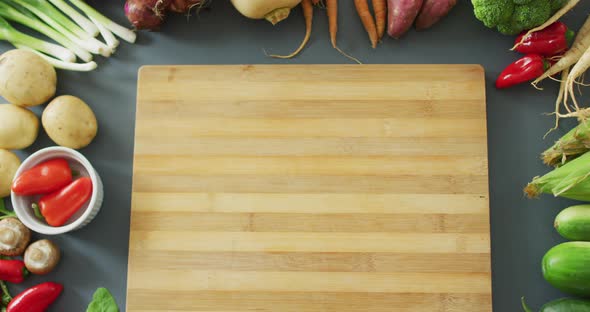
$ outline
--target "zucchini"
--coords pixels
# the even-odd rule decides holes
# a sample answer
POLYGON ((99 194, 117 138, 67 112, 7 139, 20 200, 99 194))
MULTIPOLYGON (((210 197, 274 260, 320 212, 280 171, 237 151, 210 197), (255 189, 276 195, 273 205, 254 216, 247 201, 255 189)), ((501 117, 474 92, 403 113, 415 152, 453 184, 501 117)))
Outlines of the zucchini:
POLYGON ((559 234, 566 239, 577 241, 590 241, 590 205, 577 205, 565 209, 557 215, 554 225, 559 234))
POLYGON ((542 270, 545 280, 558 289, 568 294, 583 297, 590 297, 590 242, 567 242, 554 247, 547 252, 543 258, 542 263, 542 270))
MULTIPOLYGON (((547 303, 541 308, 540 312, 590 312, 590 301, 584 300, 575 299, 567 298, 561 298, 547 303)), ((524 297, 521 299, 523 308, 525 312, 534 312, 526 305, 524 297)))

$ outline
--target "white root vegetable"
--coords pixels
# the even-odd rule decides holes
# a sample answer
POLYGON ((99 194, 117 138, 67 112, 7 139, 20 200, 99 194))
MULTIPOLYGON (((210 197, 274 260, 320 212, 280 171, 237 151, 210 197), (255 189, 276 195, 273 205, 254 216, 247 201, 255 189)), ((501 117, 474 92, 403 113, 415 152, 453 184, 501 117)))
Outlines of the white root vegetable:
POLYGON ((560 72, 576 63, 590 46, 590 15, 580 29, 571 47, 563 56, 557 63, 552 66, 542 75, 533 81, 532 85, 536 87, 539 82, 560 72))
POLYGON ((566 4, 550 18, 543 24, 530 30, 522 37, 521 42, 517 43, 511 50, 515 50, 529 35, 533 33, 544 29, 556 22, 563 16, 575 7, 580 1, 581 0, 569 0, 567 4, 566 4))
POLYGON ((231 0, 232 3, 237 10, 243 15, 252 19, 266 19, 274 25, 288 17, 292 8, 298 5, 302 0, 231 0))
POLYGON ((567 105, 570 95, 577 111, 580 110, 578 103, 575 96, 574 85, 577 81, 586 71, 590 66, 590 48, 588 48, 583 54, 577 62, 572 68, 567 78, 566 83, 564 97, 564 104, 567 105))

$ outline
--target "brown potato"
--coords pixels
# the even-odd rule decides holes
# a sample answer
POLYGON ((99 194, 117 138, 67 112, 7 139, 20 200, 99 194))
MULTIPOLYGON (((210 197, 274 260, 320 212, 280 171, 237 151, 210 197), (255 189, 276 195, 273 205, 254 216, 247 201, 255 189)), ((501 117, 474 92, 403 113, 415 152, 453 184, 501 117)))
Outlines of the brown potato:
POLYGON ((92 110, 87 104, 77 97, 65 95, 67 96, 60 96, 51 101, 42 114, 42 124, 49 137, 58 145, 75 149, 80 149, 90 144, 97 134, 97 120, 92 110))
POLYGON ((5 197, 10 195, 11 189, 11 185, 14 178, 17 170, 20 166, 21 162, 17 155, 11 152, 6 150, 0 149, 0 200, 5 197))
POLYGON ((39 121, 36 115, 27 109, 25 108, 10 104, 0 104, 0 149, 23 149, 28 147, 33 144, 37 137, 39 128, 39 121))
POLYGON ((40 105, 48 101, 54 96, 56 91, 57 77, 56 72, 52 65, 39 56, 34 53, 29 51, 15 49, 0 55, 0 95, 13 104, 21 106, 35 106, 40 105))

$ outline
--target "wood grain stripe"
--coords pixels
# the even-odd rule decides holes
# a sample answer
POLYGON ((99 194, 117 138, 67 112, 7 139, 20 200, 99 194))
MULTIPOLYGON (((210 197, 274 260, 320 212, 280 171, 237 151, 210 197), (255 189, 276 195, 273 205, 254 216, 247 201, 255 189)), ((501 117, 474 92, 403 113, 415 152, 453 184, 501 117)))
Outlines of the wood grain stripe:
POLYGON ((258 292, 238 292, 204 291, 199 292, 185 291, 152 290, 139 288, 129 290, 128 298, 128 306, 135 311, 193 311, 197 312, 212 311, 218 312, 235 311, 286 312, 392 312, 491 312, 491 294, 455 294, 399 293, 381 293, 351 292, 345 293, 329 292, 258 292))
POLYGON ((343 213, 374 214, 482 214, 487 215, 489 212, 487 195, 471 194, 345 194, 338 193, 328 194, 306 194, 230 193, 190 193, 134 192, 132 203, 134 212, 150 211, 175 212, 259 213, 295 213, 318 214, 339 214, 343 213))
POLYGON ((128 287, 158 290, 175 289, 182 291, 264 291, 285 292, 289 291, 318 292, 333 291, 346 293, 351 292, 384 292, 407 293, 417 292, 426 293, 490 293, 490 273, 386 273, 344 272, 275 272, 192 270, 180 270, 150 269, 143 271, 133 266, 129 271, 136 277, 129 281, 128 287), (415 283, 421 280, 429 283, 415 283))
POLYGON ((144 119, 136 125, 136 135, 149 138, 201 137, 340 137, 412 138, 417 137, 486 137, 485 119, 413 119, 409 118, 353 119, 279 119, 214 118, 201 119, 196 122, 194 118, 185 116, 172 119, 164 119, 160 117, 152 119, 144 119))
POLYGON ((271 101, 263 100, 249 101, 238 98, 227 100, 211 100, 194 105, 194 98, 185 99, 155 101, 148 99, 144 100, 138 110, 147 119, 168 118, 172 119, 190 116, 198 121, 208 118, 278 118, 282 119, 297 118, 345 118, 349 119, 384 118, 413 118, 476 119, 485 117, 485 106, 480 105, 481 100, 440 100, 436 99, 426 100, 400 100, 393 98, 385 100, 364 100, 361 106, 357 100, 323 100, 301 101, 290 99, 284 99, 280 101, 271 101))
POLYGON ((476 156, 483 157, 487 155, 487 141, 480 138, 250 138, 246 137, 226 138, 197 138, 185 137, 163 138, 158 139, 144 137, 137 135, 135 145, 135 155, 159 155, 164 158, 171 155, 190 156, 311 156, 406 156, 410 157, 423 156, 476 156))
POLYGON ((199 231, 258 232, 377 232, 406 233, 489 233, 489 222, 486 216, 475 214, 322 214, 246 213, 214 213, 180 212, 173 214, 166 212, 134 212, 131 225, 133 229, 143 231, 190 231, 195 229, 199 231))
POLYGON ((131 230, 130 249, 159 251, 178 250, 201 252, 306 252, 372 252, 417 253, 485 253, 490 251, 489 234, 461 234, 439 233, 432 234, 412 233, 302 233, 280 232, 273 233, 263 232, 208 232, 186 231, 141 231, 131 230))
POLYGON ((134 190, 142 192, 218 192, 250 193, 255 192, 278 193, 339 193, 343 192, 354 193, 400 193, 423 194, 437 193, 442 194, 469 193, 482 194, 488 190, 488 182, 487 175, 473 176, 467 175, 463 176, 449 175, 430 176, 426 177, 420 176, 297 176, 222 175, 216 176, 165 175, 151 174, 136 171, 134 175, 134 190))
POLYGON ((191 270, 196 268, 200 270, 222 270, 270 272, 275 271, 310 272, 378 272, 382 273, 401 272, 442 273, 467 273, 472 272, 489 273, 491 267, 489 254, 465 253, 438 254, 418 253, 341 253, 319 252, 314 253, 264 252, 207 252, 195 253, 191 251, 178 251, 154 252, 150 250, 142 250, 132 249, 132 256, 143 260, 134 265, 140 271, 148 271, 154 268, 167 268, 177 270, 191 270))
POLYGON ((171 156, 164 159, 158 156, 137 155, 134 164, 136 172, 155 174, 182 175, 280 175, 297 176, 308 175, 341 176, 345 175, 352 176, 373 175, 371 176, 408 175, 429 176, 436 175, 478 175, 483 171, 487 171, 487 157, 437 156, 439 157, 427 156, 407 158, 401 157, 225 157, 171 156))

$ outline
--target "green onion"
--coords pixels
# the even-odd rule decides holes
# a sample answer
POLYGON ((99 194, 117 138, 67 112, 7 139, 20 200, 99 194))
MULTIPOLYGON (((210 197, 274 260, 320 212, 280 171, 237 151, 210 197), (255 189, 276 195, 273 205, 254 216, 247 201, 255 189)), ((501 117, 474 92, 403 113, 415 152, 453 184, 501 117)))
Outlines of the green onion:
POLYGON ((590 151, 590 123, 583 121, 576 127, 570 131, 557 141, 553 146, 542 153, 542 158, 545 164, 553 166, 559 166, 576 157, 589 151, 590 151))
POLYGON ((71 62, 75 61, 76 57, 71 51, 59 46, 33 37, 20 32, 11 26, 9 22, 4 19, 5 18, 0 17, 0 39, 8 41, 14 44, 20 44, 25 45, 33 49, 55 57, 66 62, 71 62))
POLYGON ((58 32, 41 21, 35 16, 32 13, 21 7, 14 7, 15 4, 9 5, 3 2, 0 2, 0 15, 6 19, 14 21, 31 28, 49 37, 73 52, 84 61, 89 62, 92 60, 92 55, 87 51, 80 47, 58 32))
POLYGON ((134 43, 136 39, 136 34, 132 31, 114 22, 100 13, 90 6, 81 0, 69 0, 73 5, 77 7, 97 23, 99 23, 111 31, 116 35, 126 41, 130 43, 134 43))
POLYGON ((92 53, 96 54, 100 54, 106 57, 111 56, 111 50, 103 43, 97 40, 86 33, 76 25, 70 21, 72 25, 72 32, 69 27, 65 27, 62 23, 57 21, 57 19, 69 20, 48 3, 38 0, 9 0, 20 5, 27 9, 33 13, 46 23, 75 43, 92 53))
POLYGON ((532 182, 528 184, 524 191, 530 198, 535 198, 544 193, 571 199, 586 201, 590 201, 590 153, 586 153, 581 156, 570 161, 548 173, 541 177, 535 177, 532 182))
POLYGON ((50 57, 35 50, 26 46, 18 44, 14 44, 17 48, 31 51, 35 53, 40 56, 53 66, 56 68, 72 71, 76 71, 83 72, 91 71, 97 68, 97 64, 93 61, 85 63, 78 63, 66 62, 50 57))
POLYGON ((95 23, 98 28, 101 35, 105 40, 108 47, 114 52, 117 47, 118 47, 119 43, 119 42, 115 37, 111 31, 106 28, 103 24, 99 23, 93 18, 89 18, 95 23))
POLYGON ((97 37, 99 30, 94 23, 80 13, 69 5, 63 0, 49 0, 52 4, 60 10, 67 15, 87 33, 93 37, 97 37))

